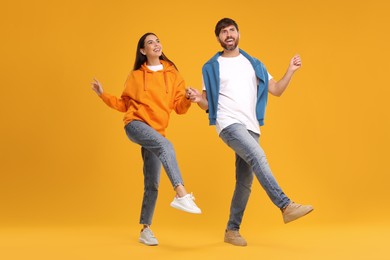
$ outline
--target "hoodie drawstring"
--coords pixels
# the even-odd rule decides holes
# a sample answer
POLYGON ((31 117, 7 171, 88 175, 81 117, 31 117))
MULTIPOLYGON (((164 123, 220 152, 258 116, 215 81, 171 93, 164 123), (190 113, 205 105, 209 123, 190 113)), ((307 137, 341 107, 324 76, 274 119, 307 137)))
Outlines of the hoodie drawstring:
POLYGON ((165 83, 166 93, 168 93, 168 84, 167 80, 166 73, 167 72, 163 71, 164 83, 165 83))
MULTIPOLYGON (((146 70, 143 71, 144 87, 144 91, 147 91, 148 88, 147 83, 147 73, 157 73, 155 72, 144 71, 146 70)), ((161 72, 163 73, 164 82, 166 93, 168 93, 168 80, 166 74, 166 72, 165 71, 161 72)))
POLYGON ((148 75, 146 74, 151 73, 163 73, 163 76, 165 88, 166 93, 170 92, 169 91, 169 81, 168 77, 166 73, 171 71, 172 69, 167 62, 166 62, 162 60, 161 62, 163 65, 163 69, 159 71, 153 71, 149 69, 148 68, 145 62, 140 69, 141 70, 143 71, 144 91, 147 91, 148 89, 147 79, 148 75))
POLYGON ((147 71, 144 70, 143 72, 144 78, 144 91, 147 91, 147 84, 146 75, 147 71))

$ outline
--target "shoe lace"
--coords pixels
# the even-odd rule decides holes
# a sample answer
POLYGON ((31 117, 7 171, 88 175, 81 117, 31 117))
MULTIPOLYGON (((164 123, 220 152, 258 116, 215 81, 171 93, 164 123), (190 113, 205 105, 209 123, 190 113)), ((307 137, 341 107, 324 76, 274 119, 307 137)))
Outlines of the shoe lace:
POLYGON ((194 201, 195 201, 195 196, 194 198, 192 191, 190 194, 190 198, 194 201))

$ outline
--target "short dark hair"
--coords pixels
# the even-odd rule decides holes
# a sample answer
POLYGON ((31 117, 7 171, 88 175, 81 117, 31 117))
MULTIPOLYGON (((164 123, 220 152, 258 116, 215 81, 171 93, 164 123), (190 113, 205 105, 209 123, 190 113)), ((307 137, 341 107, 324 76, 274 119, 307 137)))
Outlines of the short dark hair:
POLYGON ((223 18, 216 24, 215 31, 215 35, 218 37, 220 33, 221 30, 231 25, 235 26, 238 32, 239 30, 237 23, 232 19, 228 18, 223 18))

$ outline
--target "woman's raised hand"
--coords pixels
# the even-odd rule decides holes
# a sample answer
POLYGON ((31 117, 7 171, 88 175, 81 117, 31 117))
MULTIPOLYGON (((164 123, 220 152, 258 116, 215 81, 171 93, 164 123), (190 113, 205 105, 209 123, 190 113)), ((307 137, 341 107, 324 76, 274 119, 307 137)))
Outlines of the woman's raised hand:
POLYGON ((103 89, 100 82, 96 79, 94 77, 93 82, 91 82, 93 92, 94 90, 99 97, 103 92, 103 89))

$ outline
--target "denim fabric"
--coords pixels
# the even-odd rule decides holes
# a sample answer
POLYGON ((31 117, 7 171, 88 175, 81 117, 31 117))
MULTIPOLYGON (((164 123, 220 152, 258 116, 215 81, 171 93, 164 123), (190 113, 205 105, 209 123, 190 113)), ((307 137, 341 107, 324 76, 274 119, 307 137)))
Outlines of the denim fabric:
POLYGON ((146 224, 151 225, 158 194, 158 188, 160 179, 161 165, 162 164, 174 189, 179 184, 185 185, 184 184, 178 165, 174 148, 170 141, 146 124, 140 121, 132 121, 125 126, 125 130, 128 137, 131 141, 140 145, 141 147, 142 156, 144 163, 143 174, 144 172, 144 193, 141 212, 140 224, 146 224))
POLYGON ((247 203, 251 192, 251 188, 253 180, 253 172, 271 200, 277 207, 282 208, 286 206, 290 203, 290 199, 286 196, 276 181, 272 173, 263 150, 259 144, 259 135, 246 129, 244 125, 240 124, 232 124, 221 131, 220 136, 223 141, 236 152, 236 184, 234 193, 231 204, 229 220, 227 227, 230 230, 239 230, 247 203))
POLYGON ((141 211, 140 220, 140 224, 144 224, 151 225, 157 200, 158 194, 158 189, 160 181, 161 163, 158 157, 148 150, 143 147, 142 146, 141 151, 144 164, 143 168, 144 182, 144 191, 141 211))

